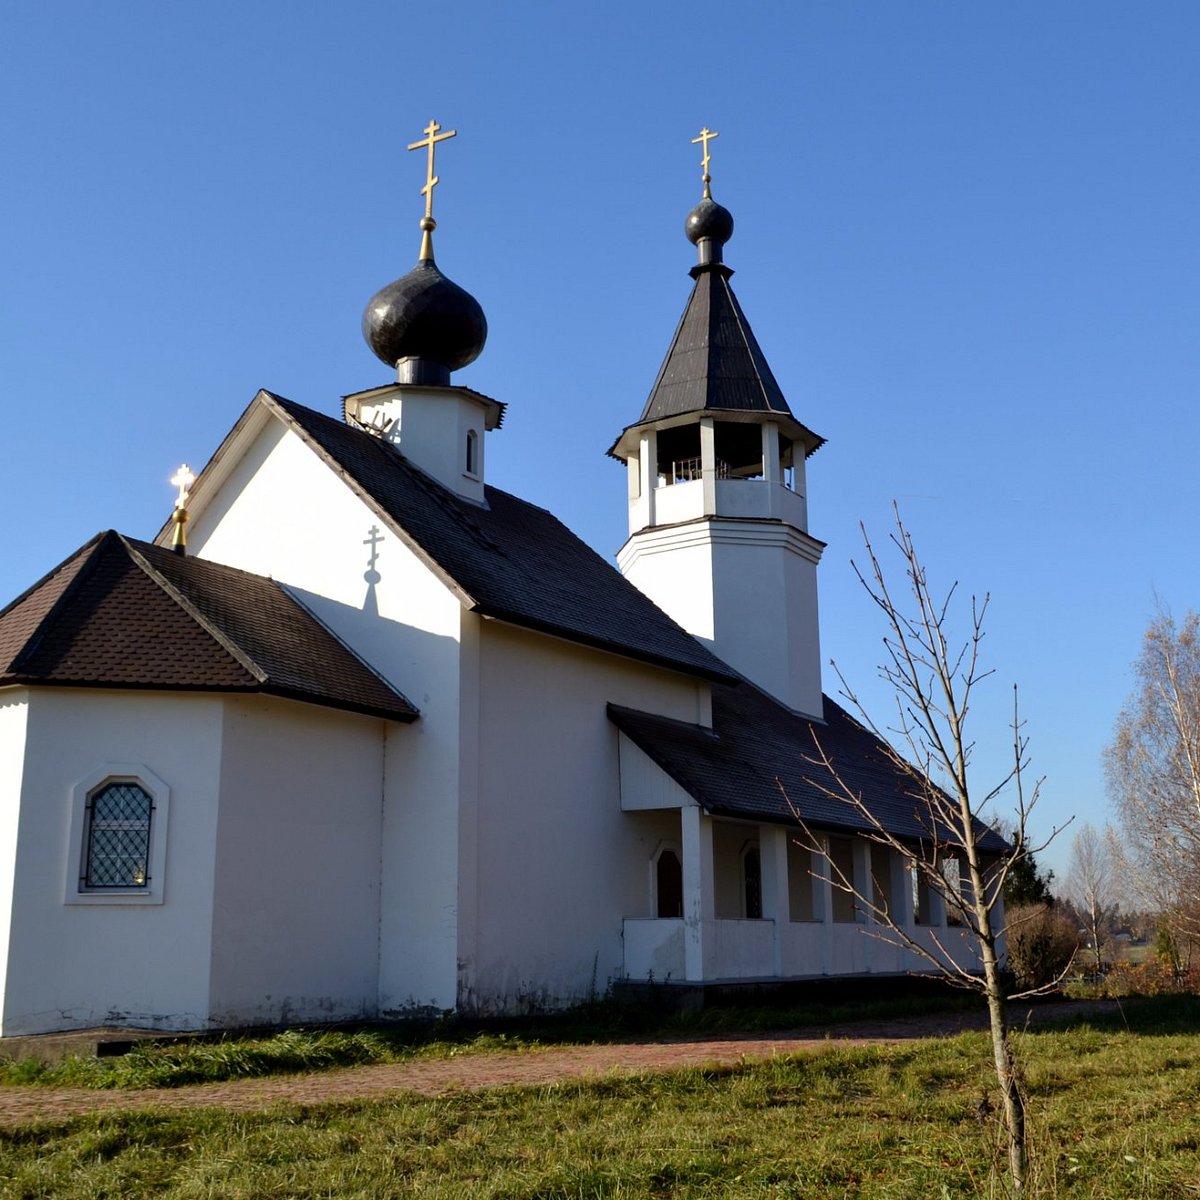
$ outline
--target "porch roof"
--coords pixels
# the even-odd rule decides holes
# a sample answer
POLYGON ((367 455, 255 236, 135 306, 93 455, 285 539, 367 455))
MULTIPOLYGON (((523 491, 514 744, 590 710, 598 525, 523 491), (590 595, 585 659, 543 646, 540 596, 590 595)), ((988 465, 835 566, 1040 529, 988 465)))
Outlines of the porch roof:
MULTIPOLYGON (((712 729, 614 705, 607 707, 611 721, 710 814, 832 831, 871 832, 872 825, 848 800, 838 799, 844 787, 861 797, 886 830, 904 839, 923 840, 930 836, 929 820, 919 793, 917 779, 891 763, 879 739, 829 697, 824 697, 824 722, 816 722, 792 712, 747 681, 736 687, 714 685, 712 729), (821 761, 822 753, 836 765, 837 777, 821 761)), ((1003 837, 980 824, 982 849, 998 853, 1008 849, 1003 837)))

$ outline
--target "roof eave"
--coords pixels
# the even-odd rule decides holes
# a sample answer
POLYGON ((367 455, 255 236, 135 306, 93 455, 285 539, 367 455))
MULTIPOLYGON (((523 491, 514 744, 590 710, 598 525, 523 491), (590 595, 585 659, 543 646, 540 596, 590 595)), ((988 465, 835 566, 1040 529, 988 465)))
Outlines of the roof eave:
POLYGON ((633 455, 640 441, 641 434, 652 430, 656 432, 694 423, 702 417, 710 417, 724 422, 762 425, 768 422, 776 423, 783 434, 804 445, 806 458, 811 457, 827 440, 798 421, 789 413, 774 411, 741 409, 705 408, 686 413, 642 421, 626 427, 606 452, 608 456, 624 461, 633 455))

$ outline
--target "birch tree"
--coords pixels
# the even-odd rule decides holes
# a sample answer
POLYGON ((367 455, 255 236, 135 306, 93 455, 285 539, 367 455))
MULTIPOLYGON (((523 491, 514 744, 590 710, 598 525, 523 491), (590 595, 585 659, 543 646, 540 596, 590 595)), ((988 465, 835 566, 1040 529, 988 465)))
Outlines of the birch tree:
POLYGON ((1103 970, 1103 947, 1109 924, 1117 908, 1116 882, 1113 858, 1107 838, 1088 823, 1078 829, 1074 839, 1064 892, 1082 922, 1088 935, 1094 972, 1099 975, 1103 970))
POLYGON ((972 599, 963 636, 955 638, 951 618, 956 586, 940 598, 932 589, 912 540, 898 513, 890 544, 898 554, 905 585, 895 592, 864 527, 867 565, 854 571, 883 616, 885 636, 880 676, 894 694, 895 707, 886 721, 873 718, 839 671, 843 695, 880 742, 893 768, 905 777, 925 836, 918 842, 905 840, 888 831, 819 745, 812 761, 837 782, 832 786, 811 780, 824 794, 847 805, 868 828, 869 839, 897 854, 915 879, 944 896, 947 911, 977 951, 977 964, 964 963, 960 947, 946 942, 934 929, 922 928, 921 936, 898 921, 876 887, 855 882, 828 854, 825 843, 800 821, 808 850, 823 857, 822 867, 834 887, 849 894, 871 920, 876 936, 912 951, 953 984, 979 991, 986 1003, 1007 1148, 1009 1184, 1014 1195, 1025 1193, 1028 1171, 1025 1100, 1008 1020, 1007 1002, 1048 989, 1009 990, 1001 954, 1006 932, 1002 894, 1012 874, 1028 866, 1030 856, 1043 850, 1055 834, 1035 845, 1029 825, 1040 785, 1026 786, 1027 744, 1014 693, 1013 714, 1006 736, 1011 742, 1011 765, 1001 778, 977 790, 970 768, 973 745, 967 725, 978 686, 992 673, 980 662, 988 598, 972 599), (1003 792, 1011 792, 1016 813, 1007 827, 1013 830, 1007 852, 988 851, 998 839, 980 815, 1003 792))
POLYGON ((1176 930, 1187 939, 1200 938, 1200 614, 1190 610, 1179 623, 1168 612, 1160 612, 1147 629, 1139 656, 1134 665, 1135 688, 1116 722, 1113 740, 1106 752, 1107 785, 1124 835, 1121 853, 1131 877, 1128 882, 1150 905, 1168 916, 1176 930))

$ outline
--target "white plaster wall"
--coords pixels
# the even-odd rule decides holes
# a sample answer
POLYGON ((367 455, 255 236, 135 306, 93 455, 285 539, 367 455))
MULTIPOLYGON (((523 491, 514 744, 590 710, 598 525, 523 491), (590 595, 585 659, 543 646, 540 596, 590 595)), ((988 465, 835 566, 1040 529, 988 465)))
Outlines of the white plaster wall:
POLYGON ((373 1016, 377 1003, 384 721, 267 697, 229 698, 225 704, 221 774, 222 803, 217 827, 210 993, 212 1019, 222 1025, 346 1019, 373 1016))
POLYGON ((191 553, 271 576, 287 584, 302 602, 417 706, 422 716, 414 725, 391 728, 387 734, 383 831, 379 1002, 382 1013, 454 1007, 456 991, 457 959, 460 638, 464 611, 458 597, 298 437, 273 419, 252 441, 217 496, 209 499, 189 523, 191 553), (375 565, 371 567, 372 537, 377 538, 375 565))
POLYGON ((715 636, 715 619, 711 549, 705 525, 698 524, 669 531, 654 528, 633 536, 624 546, 618 556, 619 566, 624 576, 686 630, 711 645, 715 636))
POLYGON ((758 845, 757 827, 713 820, 713 833, 714 914, 719 921, 743 919, 745 906, 741 855, 746 848, 758 845))
MULTIPOLYGON (((623 733, 618 736, 622 807, 627 811, 678 809, 697 805, 696 801, 623 733)), ((677 813, 673 817, 677 839, 679 835, 679 820, 677 813)))
POLYGON ((657 882, 654 860, 660 848, 671 847, 682 862, 682 834, 679 810, 665 810, 641 811, 627 814, 632 829, 636 832, 638 849, 642 855, 645 885, 640 902, 626 911, 625 917, 643 919, 656 918, 657 882))
POLYGON ((484 621, 480 637, 479 786, 477 835, 476 948, 472 961, 464 963, 461 1000, 466 1008, 515 1011, 533 1005, 558 1005, 585 998, 593 987, 602 992, 622 970, 622 919, 647 911, 648 864, 661 833, 645 816, 621 812, 616 729, 605 716, 608 701, 691 721, 698 720, 706 684, 491 621, 484 621))
POLYGON ((816 564, 796 551, 776 527, 770 540, 736 536, 714 538, 712 572, 716 633, 713 647, 715 652, 789 707, 810 715, 822 716, 820 644, 817 599, 816 564))
MULTIPOLYGON (((618 556, 623 574, 688 631, 711 646, 716 654, 789 707, 811 715, 822 714, 820 647, 816 568, 821 545, 791 526, 729 519, 647 529, 631 537, 618 556)), ((695 486, 687 484, 661 490, 676 491, 695 486)))
POLYGON ((22 787, 7 986, 4 999, 3 1034, 16 1035, 113 1023, 168 1029, 202 1028, 207 1022, 213 876, 222 728, 220 698, 202 696, 43 688, 30 691, 26 764, 22 787), (73 786, 107 763, 143 763, 172 790, 162 905, 67 905, 64 894, 68 873, 77 878, 80 848, 69 843, 73 786))
POLYGON ((0 693, 0 1017, 4 1010, 3 1000, 8 963, 21 791, 24 769, 26 728, 28 711, 28 692, 24 689, 8 689, 0 693))

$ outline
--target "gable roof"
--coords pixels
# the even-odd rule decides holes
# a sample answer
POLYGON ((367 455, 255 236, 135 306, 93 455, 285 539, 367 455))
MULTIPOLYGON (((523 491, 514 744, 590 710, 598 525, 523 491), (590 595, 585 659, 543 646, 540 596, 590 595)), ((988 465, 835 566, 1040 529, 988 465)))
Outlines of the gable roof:
POLYGON ((465 501, 411 464, 396 447, 369 433, 265 391, 256 398, 311 446, 473 612, 581 644, 713 681, 736 682, 736 675, 549 512, 492 486, 485 487, 485 506, 465 501))
MULTIPOLYGON (((898 837, 920 841, 930 834, 913 780, 888 760, 878 739, 829 697, 824 697, 824 723, 815 723, 789 710, 747 681, 737 688, 715 686, 712 693, 713 721, 712 729, 612 705, 608 709, 611 721, 710 814, 849 833, 871 832, 871 824, 848 803, 836 798, 840 782, 818 760, 822 751, 835 764, 842 783, 864 799, 884 827, 898 837)), ((980 846, 991 852, 1002 852, 1008 845, 995 831, 984 830, 980 846)))
POLYGON ((21 684, 231 692, 260 692, 398 721, 414 721, 419 712, 274 581, 206 560, 181 557, 171 551, 109 531, 98 535, 0 613, 0 686, 21 684))

